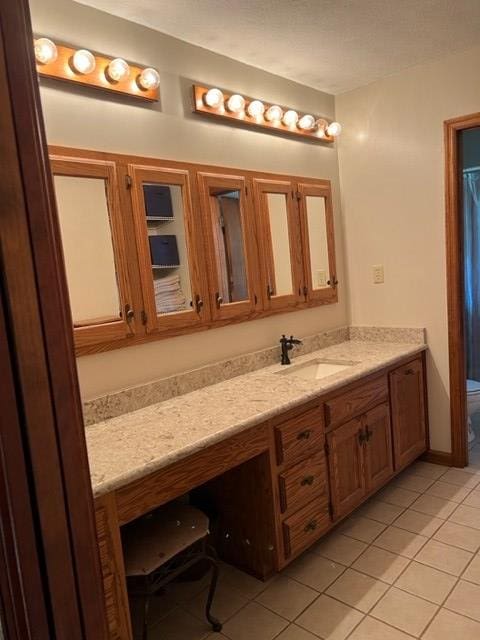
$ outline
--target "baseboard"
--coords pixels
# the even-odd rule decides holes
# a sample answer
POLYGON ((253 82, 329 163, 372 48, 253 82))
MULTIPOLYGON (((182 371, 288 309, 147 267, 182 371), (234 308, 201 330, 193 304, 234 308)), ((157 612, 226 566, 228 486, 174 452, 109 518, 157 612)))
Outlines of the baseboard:
POLYGON ((444 452, 430 449, 420 458, 425 461, 430 463, 448 466, 453 466, 453 455, 449 452, 444 452))

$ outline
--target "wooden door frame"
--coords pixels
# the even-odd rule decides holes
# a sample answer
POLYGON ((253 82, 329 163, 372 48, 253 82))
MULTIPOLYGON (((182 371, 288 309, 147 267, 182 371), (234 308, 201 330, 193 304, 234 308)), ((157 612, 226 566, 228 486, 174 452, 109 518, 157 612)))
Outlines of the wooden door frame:
POLYGON ((463 211, 461 194, 459 148, 459 135, 462 131, 480 126, 480 112, 451 119, 444 122, 445 158, 445 198, 446 220, 446 262, 449 358, 451 431, 452 465, 462 468, 468 464, 467 418, 465 337, 464 322, 465 322, 464 269, 463 211))
POLYGON ((0 506, 3 518, 0 522, 0 555, 8 568, 8 580, 3 574, 0 581, 0 598, 4 611, 13 601, 14 611, 3 618, 7 640, 104 640, 107 636, 105 608, 95 525, 92 493, 74 354, 73 337, 65 274, 32 45, 33 37, 27 0, 0 3, 0 160, 2 167, 0 186, 0 344, 4 345, 0 353, 2 414, 0 418, 0 506), (26 598, 26 588, 37 584, 37 595, 26 598), (10 420, 4 413, 4 400, 9 402, 10 420))

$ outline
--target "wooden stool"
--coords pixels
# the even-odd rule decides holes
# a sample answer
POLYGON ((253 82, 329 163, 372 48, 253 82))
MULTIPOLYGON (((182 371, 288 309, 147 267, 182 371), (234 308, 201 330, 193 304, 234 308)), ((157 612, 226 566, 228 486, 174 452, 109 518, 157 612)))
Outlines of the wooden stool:
POLYGON ((172 503, 126 526, 122 535, 128 590, 130 595, 144 598, 143 640, 147 640, 148 628, 148 611, 150 598, 161 588, 199 562, 206 561, 211 565, 212 575, 206 605, 206 617, 215 632, 221 631, 223 625, 210 613, 217 583, 219 570, 214 550, 208 547, 206 542, 209 531, 209 522, 207 516, 201 511, 191 506, 178 503, 172 503))

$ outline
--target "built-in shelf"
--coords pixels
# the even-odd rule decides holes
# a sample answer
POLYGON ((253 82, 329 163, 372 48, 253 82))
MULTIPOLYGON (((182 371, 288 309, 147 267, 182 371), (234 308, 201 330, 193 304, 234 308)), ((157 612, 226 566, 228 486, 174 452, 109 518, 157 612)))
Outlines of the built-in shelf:
POLYGON ((152 269, 156 270, 165 269, 179 268, 181 266, 178 264, 176 265, 152 265, 152 269))
POLYGON ((147 223, 148 222, 155 222, 160 221, 158 222, 174 221, 175 219, 174 217, 170 216, 146 216, 147 223))

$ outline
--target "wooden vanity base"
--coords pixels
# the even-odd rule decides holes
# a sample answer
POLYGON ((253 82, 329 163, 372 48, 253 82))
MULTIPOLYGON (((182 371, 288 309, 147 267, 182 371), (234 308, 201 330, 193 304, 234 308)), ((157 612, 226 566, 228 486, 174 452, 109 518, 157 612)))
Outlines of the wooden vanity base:
POLYGON ((428 419, 426 405, 425 354, 423 353, 275 417, 262 424, 241 432, 110 493, 96 498, 97 532, 111 640, 132 640, 132 635, 121 543, 121 526, 190 491, 194 500, 199 496, 213 506, 212 532, 219 555, 227 561, 262 579, 283 568, 418 457, 428 449, 428 419))

